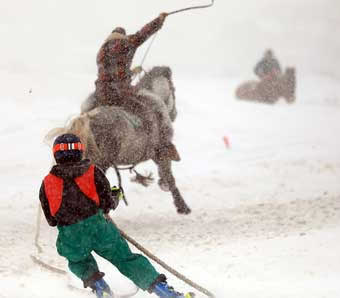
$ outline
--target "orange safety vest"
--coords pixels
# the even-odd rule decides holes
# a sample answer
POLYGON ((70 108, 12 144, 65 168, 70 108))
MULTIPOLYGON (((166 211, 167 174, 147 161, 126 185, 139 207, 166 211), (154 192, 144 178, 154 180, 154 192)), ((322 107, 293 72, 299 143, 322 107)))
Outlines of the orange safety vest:
MULTIPOLYGON (((64 180, 61 178, 54 175, 50 173, 49 175, 45 177, 44 182, 44 187, 46 195, 49 205, 51 215, 55 216, 59 209, 61 205, 64 185, 64 180)), ((95 202, 98 207, 100 204, 100 200, 96 189, 94 176, 94 172, 95 166, 91 165, 87 171, 83 175, 76 178, 74 180, 81 192, 85 195, 90 199, 95 202)))

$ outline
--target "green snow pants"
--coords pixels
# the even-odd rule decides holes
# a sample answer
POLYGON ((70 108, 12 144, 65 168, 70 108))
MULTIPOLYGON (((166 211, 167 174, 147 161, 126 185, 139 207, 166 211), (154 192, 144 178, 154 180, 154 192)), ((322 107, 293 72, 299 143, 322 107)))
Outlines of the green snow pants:
POLYGON ((146 257, 139 254, 132 253, 126 241, 120 234, 114 224, 106 220, 103 215, 102 210, 99 213, 73 225, 58 227, 59 233, 56 244, 58 253, 67 259, 69 270, 82 280, 85 281, 95 274, 99 272, 98 266, 96 261, 91 253, 93 251, 113 264, 124 275, 135 283, 140 289, 147 290, 151 285, 160 275, 151 264, 146 257))

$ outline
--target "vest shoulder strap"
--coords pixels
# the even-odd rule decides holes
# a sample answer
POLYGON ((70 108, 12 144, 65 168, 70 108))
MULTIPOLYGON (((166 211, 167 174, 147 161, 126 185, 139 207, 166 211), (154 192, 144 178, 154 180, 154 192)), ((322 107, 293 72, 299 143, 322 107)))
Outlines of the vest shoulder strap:
POLYGON ((49 204, 50 212, 52 216, 55 216, 61 205, 62 200, 62 196, 64 183, 63 179, 56 176, 52 174, 50 174, 44 178, 44 188, 47 199, 49 204))
POLYGON ((100 200, 96 189, 95 182, 94 172, 95 166, 91 165, 87 171, 81 176, 75 178, 75 182, 81 191, 83 193, 89 198, 95 202, 98 207, 100 204, 100 200))

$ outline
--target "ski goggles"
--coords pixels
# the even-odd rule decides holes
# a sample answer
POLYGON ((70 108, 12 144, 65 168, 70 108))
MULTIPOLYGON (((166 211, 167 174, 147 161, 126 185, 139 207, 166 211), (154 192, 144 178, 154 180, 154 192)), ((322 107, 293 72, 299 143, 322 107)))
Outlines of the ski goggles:
POLYGON ((85 146, 81 143, 80 142, 76 143, 64 143, 56 144, 53 148, 53 152, 54 154, 59 151, 76 150, 83 151, 85 150, 85 146))

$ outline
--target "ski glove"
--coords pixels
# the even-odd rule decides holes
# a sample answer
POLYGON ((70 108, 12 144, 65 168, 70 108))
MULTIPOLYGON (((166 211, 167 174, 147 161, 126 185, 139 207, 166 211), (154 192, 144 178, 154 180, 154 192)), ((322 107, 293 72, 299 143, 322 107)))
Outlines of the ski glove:
POLYGON ((138 67, 134 67, 131 71, 134 75, 136 75, 142 72, 143 70, 144 69, 140 66, 136 66, 138 67))
POLYGON ((119 204, 119 202, 124 196, 122 189, 116 186, 112 186, 114 187, 111 187, 111 195, 112 201, 111 208, 109 209, 115 210, 119 204))
POLYGON ((114 199, 118 201, 121 201, 119 200, 123 199, 124 195, 123 193, 123 189, 116 186, 113 186, 111 189, 111 193, 114 199))
POLYGON ((168 15, 169 14, 164 12, 160 14, 159 17, 160 18, 163 23, 165 19, 168 15))

